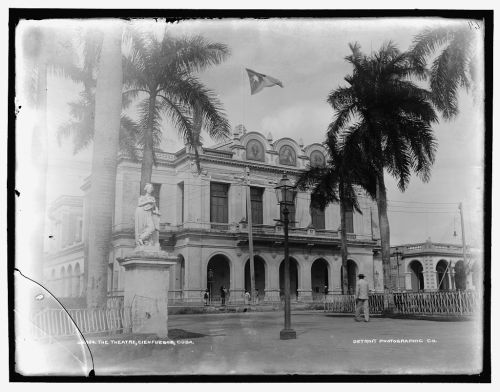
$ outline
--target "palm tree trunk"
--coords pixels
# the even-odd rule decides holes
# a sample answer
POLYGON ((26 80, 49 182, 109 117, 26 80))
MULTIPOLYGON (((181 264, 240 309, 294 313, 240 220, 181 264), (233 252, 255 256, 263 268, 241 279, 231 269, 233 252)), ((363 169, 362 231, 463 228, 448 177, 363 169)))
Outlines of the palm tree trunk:
POLYGON ((342 273, 342 280, 341 284, 342 290, 342 294, 348 294, 348 280, 347 271, 348 253, 348 249, 346 227, 346 217, 345 210, 346 212, 345 199, 342 185, 339 185, 340 206, 341 224, 341 243, 342 273))
POLYGON ((195 146, 194 148, 195 160, 197 168, 198 175, 199 174, 201 174, 201 167, 199 154, 198 150, 198 146, 195 146))
POLYGON ((144 142, 142 163, 141 168, 141 172, 140 193, 142 193, 146 184, 151 182, 154 160, 153 153, 154 155, 153 135, 154 121, 156 101, 156 96, 151 93, 149 100, 148 117, 147 128, 144 132, 144 142))
POLYGON ((391 293, 392 289, 390 249, 390 231, 389 222, 387 214, 387 198, 383 170, 382 168, 377 176, 376 191, 380 233, 383 269, 384 283, 384 290, 386 294, 385 311, 389 312, 393 310, 394 306, 393 298, 391 293))
POLYGON ((91 181, 90 200, 89 247, 87 294, 87 307, 101 307, 106 305, 107 295, 107 276, 112 237, 112 228, 115 199, 117 155, 121 108, 122 104, 122 82, 121 43, 122 29, 120 25, 115 24, 105 31, 100 60, 96 91, 95 118, 95 131, 91 181))

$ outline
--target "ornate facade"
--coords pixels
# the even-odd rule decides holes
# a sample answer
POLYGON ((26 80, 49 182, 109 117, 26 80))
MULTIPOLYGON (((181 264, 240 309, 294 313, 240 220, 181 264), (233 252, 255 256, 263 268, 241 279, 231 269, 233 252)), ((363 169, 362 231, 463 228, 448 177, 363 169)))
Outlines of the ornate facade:
MULTIPOLYGON (((250 285, 248 231, 246 205, 246 192, 249 185, 252 213, 256 287, 261 301, 279 301, 283 288, 283 229, 280 223, 280 209, 274 189, 284 172, 293 180, 310 165, 325 165, 327 157, 325 148, 319 142, 307 146, 290 138, 275 139, 257 132, 247 132, 242 125, 236 127, 230 140, 210 148, 198 147, 202 172, 198 173, 192 149, 186 147, 175 153, 156 151, 156 161, 151 180, 160 213, 160 243, 162 248, 179 258, 171 273, 170 296, 171 301, 200 302, 204 289, 210 289, 213 298, 218 298, 221 286, 228 288, 231 301, 243 300, 243 295, 250 285)), ((337 204, 330 205, 323 212, 310 207, 310 193, 298 191, 296 197, 296 204, 290 211, 291 226, 289 236, 291 264, 291 295, 301 302, 322 296, 326 287, 329 293, 341 293, 340 210, 337 204)), ((124 272, 116 260, 134 248, 134 213, 140 191, 140 162, 136 162, 121 154, 117 169, 113 240, 109 259, 108 284, 110 295, 121 296, 124 283, 124 272)), ((382 265, 379 253, 379 235, 374 223, 378 221, 376 204, 360 191, 358 200, 363 214, 350 211, 347 218, 349 255, 348 276, 350 290, 354 290, 357 273, 363 272, 372 288, 382 291, 382 265)), ((85 194, 84 205, 88 203, 89 178, 82 187, 85 194)), ((85 223, 83 236, 88 237, 85 223)), ((88 221, 88 209, 83 221, 88 221)))

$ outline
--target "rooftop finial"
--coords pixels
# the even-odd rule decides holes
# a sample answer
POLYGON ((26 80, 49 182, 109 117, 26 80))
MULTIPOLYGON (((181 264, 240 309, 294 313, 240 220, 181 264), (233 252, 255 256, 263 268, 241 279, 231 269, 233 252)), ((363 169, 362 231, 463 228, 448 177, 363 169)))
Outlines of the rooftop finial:
POLYGON ((247 130, 243 124, 238 124, 234 129, 234 134, 236 135, 240 135, 245 134, 247 130))

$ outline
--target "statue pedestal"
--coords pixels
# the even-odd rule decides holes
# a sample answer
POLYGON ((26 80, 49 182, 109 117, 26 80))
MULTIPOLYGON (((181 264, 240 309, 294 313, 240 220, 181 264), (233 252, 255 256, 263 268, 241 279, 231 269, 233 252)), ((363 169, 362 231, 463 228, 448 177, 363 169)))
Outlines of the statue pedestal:
POLYGON ((168 337, 168 302, 169 280, 169 268, 177 263, 177 258, 155 248, 146 246, 137 248, 124 258, 117 258, 118 262, 125 268, 124 297, 124 312, 130 315, 131 333, 151 333, 163 337, 168 337))

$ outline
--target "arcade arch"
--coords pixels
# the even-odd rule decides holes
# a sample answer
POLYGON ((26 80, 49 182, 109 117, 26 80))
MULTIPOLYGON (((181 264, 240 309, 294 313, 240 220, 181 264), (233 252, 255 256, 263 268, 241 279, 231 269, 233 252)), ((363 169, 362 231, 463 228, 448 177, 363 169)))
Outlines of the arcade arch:
POLYGON ((329 281, 328 279, 330 266, 326 260, 321 258, 314 261, 311 267, 311 283, 312 293, 313 299, 322 298, 325 293, 325 286, 328 290, 329 285, 329 281))
MULTIPOLYGON (((254 256, 255 283, 255 287, 258 291, 259 298, 263 298, 265 291, 265 282, 266 272, 265 261, 259 256, 254 256)), ((244 276, 245 282, 245 291, 250 292, 250 260, 247 260, 245 264, 244 276)))
POLYGON ((229 259, 225 255, 221 254, 217 254, 211 257, 207 265, 207 287, 209 291, 212 298, 220 298, 220 291, 221 287, 225 287, 228 291, 230 287, 230 266, 229 259))
POLYGON ((424 290, 424 284, 423 267, 419 260, 412 260, 408 266, 408 270, 411 274, 411 290, 414 291, 420 291, 424 290))

